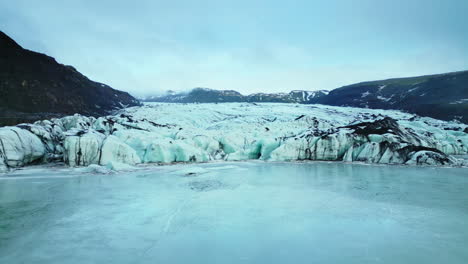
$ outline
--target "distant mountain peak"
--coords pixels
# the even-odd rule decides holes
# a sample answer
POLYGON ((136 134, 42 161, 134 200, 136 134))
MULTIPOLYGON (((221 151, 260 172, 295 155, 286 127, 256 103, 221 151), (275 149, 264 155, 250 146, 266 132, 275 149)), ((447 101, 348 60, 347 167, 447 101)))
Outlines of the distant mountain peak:
POLYGON ((187 103, 209 103, 232 102, 267 102, 290 103, 311 103, 319 97, 327 95, 329 91, 323 90, 315 91, 295 90, 288 93, 281 92, 279 93, 255 93, 248 95, 244 95, 237 91, 233 90, 219 90, 208 88, 197 87, 189 91, 176 93, 173 92, 158 96, 150 96, 143 99, 144 101, 153 102, 187 103))

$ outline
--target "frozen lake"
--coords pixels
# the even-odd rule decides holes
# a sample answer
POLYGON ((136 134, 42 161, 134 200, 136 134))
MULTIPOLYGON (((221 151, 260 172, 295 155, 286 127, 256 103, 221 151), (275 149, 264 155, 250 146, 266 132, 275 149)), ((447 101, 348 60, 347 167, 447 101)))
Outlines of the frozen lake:
POLYGON ((80 173, 75 169, 25 169, 0 179, 0 263, 198 263, 452 263, 468 263, 468 169, 452 168, 385 166, 319 162, 307 163, 281 163, 243 162, 180 165, 145 168, 134 172, 107 174, 80 173))

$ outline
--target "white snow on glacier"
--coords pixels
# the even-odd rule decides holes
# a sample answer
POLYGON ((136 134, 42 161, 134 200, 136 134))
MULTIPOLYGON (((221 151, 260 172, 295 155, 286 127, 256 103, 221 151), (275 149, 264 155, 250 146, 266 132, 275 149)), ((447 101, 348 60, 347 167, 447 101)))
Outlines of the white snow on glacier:
POLYGON ((459 160, 451 156, 467 154, 468 136, 466 124, 436 120, 396 111, 327 106, 268 103, 180 104, 148 103, 143 106, 124 109, 115 115, 97 118, 78 115, 9 127, 0 128, 0 171, 33 163, 53 161, 64 161, 71 166, 86 166, 97 164, 116 169, 142 163, 202 162, 213 160, 244 160, 257 159, 271 161, 312 160, 361 161, 370 163, 440 165, 466 165, 466 161, 459 160))

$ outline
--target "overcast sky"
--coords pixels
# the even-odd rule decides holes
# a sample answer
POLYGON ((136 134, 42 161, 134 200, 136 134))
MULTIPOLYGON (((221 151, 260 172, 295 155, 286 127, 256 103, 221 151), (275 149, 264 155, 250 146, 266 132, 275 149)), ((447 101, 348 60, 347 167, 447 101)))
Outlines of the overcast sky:
POLYGON ((138 96, 171 90, 185 90, 195 87, 238 90, 243 93, 289 91, 295 89, 317 90, 330 89, 360 81, 446 72, 468 69, 468 0, 304 0, 300 1, 252 0, 191 0, 177 1, 142 0, 136 1, 99 0, 77 0, 73 1, 53 0, 0 0, 0 29, 9 35, 26 48, 53 56, 61 63, 72 65, 91 79, 105 83, 138 96))

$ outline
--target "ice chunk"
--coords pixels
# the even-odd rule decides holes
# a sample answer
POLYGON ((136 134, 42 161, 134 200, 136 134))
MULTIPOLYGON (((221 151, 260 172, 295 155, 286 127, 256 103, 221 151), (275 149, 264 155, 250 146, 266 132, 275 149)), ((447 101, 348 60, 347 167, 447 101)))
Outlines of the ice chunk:
POLYGON ((158 142, 152 143, 148 146, 147 146, 145 154, 143 160, 147 163, 169 163, 175 161, 175 156, 173 152, 172 151, 172 145, 171 140, 167 139, 163 139, 158 142))
POLYGON ((174 161, 179 162, 205 162, 210 160, 210 158, 207 152, 190 144, 188 144, 181 140, 175 140, 170 149, 174 156, 174 161))
POLYGON ((0 162, 0 167, 19 167, 38 160, 44 157, 45 153, 45 147, 38 137, 29 131, 16 127, 4 127, 0 129, 0 160, 3 156, 3 162, 0 162))
POLYGON ((5 156, 1 148, 0 149, 0 173, 3 173, 8 171, 8 168, 5 162, 6 157, 5 156))
POLYGON ((111 161, 106 164, 106 166, 107 168, 114 171, 130 171, 135 169, 135 167, 131 166, 131 165, 119 162, 113 161, 111 161))
POLYGON ((101 134, 94 131, 87 131, 82 134, 71 136, 67 136, 64 141, 64 150, 65 148, 64 158, 65 162, 70 166, 87 166, 93 164, 98 164, 100 159, 102 146, 105 136, 101 134))
POLYGON ((406 164, 421 165, 448 165, 452 164, 457 163, 457 161, 453 159, 442 153, 439 153, 431 151, 418 151, 413 154, 410 160, 407 161, 406 164))
POLYGON ((101 152, 100 163, 102 165, 107 165, 108 163, 115 162, 133 165, 141 163, 141 161, 137 154, 135 150, 128 145, 124 143, 118 138, 112 135, 107 137, 104 141, 101 152))
POLYGON ((77 171, 85 173, 91 173, 104 174, 108 174, 112 172, 108 167, 104 166, 96 165, 97 164, 93 164, 83 168, 76 168, 77 171))

